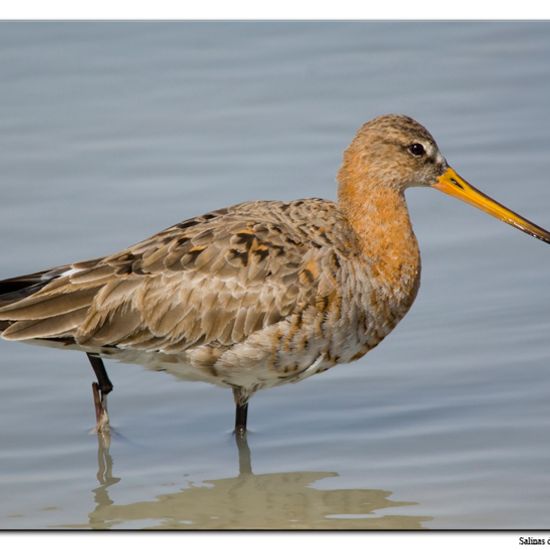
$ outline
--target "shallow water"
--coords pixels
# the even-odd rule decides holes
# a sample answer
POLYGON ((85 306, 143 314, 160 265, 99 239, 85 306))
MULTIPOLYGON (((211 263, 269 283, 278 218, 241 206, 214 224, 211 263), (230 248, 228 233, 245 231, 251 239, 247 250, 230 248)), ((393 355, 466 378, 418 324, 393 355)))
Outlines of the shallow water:
MULTIPOLYGON (((257 394, 251 402, 249 443, 237 447, 231 433, 233 407, 230 392, 199 383, 187 383, 136 366, 112 363, 107 367, 115 388, 109 402, 114 432, 110 444, 89 433, 94 423, 90 386, 94 376, 83 354, 0 341, 0 528, 428 528, 546 528, 550 514, 550 385, 549 251, 546 245, 436 192, 412 189, 407 197, 423 256, 423 286, 410 313, 384 343, 361 360, 298 383, 257 394)), ((361 123, 383 112, 406 112, 430 128, 450 163, 473 184, 543 226, 550 227, 549 151, 550 23, 351 23, 192 23, 0 24, 0 245, 2 278, 116 251, 184 218, 242 200, 262 198, 335 197, 335 176, 343 151, 361 123)))

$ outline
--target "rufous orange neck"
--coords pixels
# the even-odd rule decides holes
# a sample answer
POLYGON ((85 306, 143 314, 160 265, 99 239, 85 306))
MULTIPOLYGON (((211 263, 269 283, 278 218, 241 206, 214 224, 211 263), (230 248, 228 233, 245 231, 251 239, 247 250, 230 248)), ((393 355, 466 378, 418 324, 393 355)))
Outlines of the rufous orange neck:
POLYGON ((403 191, 398 188, 369 180, 367 174, 355 174, 348 171, 345 163, 339 174, 339 205, 356 234, 366 260, 371 267, 372 276, 383 286, 404 297, 410 294, 412 303, 418 287, 420 268, 420 258, 418 246, 411 224, 403 191))

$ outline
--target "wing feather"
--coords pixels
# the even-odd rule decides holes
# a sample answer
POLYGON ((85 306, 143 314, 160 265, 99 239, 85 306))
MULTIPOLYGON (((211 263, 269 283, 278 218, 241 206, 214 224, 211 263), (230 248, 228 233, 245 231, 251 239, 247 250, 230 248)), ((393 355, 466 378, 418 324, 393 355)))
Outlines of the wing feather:
POLYGON ((86 307, 48 318, 33 320, 18 321, 10 325, 2 334, 5 339, 12 340, 22 340, 42 338, 62 337, 75 329, 86 317, 88 308, 86 307))
POLYGON ((326 275, 326 258, 341 251, 342 243, 330 243, 328 225, 338 217, 334 203, 313 199, 292 203, 265 202, 246 203, 177 224, 144 241, 117 254, 64 267, 64 271, 56 271, 56 277, 34 293, 0 307, 0 319, 12 323, 2 335, 11 339, 52 338, 69 334, 79 344, 182 351, 200 343, 214 343, 226 346, 240 342, 254 332, 318 303, 319 293, 327 295, 334 290, 334 278, 326 275))

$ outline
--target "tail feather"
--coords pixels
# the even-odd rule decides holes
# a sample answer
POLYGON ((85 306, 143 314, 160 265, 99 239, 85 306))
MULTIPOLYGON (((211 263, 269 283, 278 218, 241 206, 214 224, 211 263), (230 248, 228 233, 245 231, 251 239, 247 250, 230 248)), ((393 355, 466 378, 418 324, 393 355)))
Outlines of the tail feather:
POLYGON ((72 284, 69 277, 65 276, 72 266, 61 266, 56 268, 0 281, 0 334, 3 338, 11 340, 25 340, 37 338, 56 338, 69 336, 82 323, 100 285, 96 284, 95 288, 90 288, 90 284, 80 286, 72 284))
POLYGON ((141 317, 131 306, 133 298, 142 283, 141 279, 123 274, 116 276, 116 267, 100 260, 82 262, 0 281, 0 337, 11 340, 62 340, 114 344, 136 330, 141 322, 141 317))
POLYGON ((0 308, 6 305, 23 299, 36 293, 53 280, 59 277, 61 273, 70 268, 67 266, 61 266, 56 268, 25 275, 4 280, 0 280, 0 308))

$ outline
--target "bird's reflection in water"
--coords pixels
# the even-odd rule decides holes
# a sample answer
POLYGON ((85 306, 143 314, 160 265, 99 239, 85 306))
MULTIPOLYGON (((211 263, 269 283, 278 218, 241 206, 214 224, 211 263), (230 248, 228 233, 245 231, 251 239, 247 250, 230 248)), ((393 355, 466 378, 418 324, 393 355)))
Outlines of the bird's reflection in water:
POLYGON ((115 504, 109 495, 109 488, 121 480, 113 475, 113 462, 110 454, 108 437, 98 435, 98 486, 94 491, 95 508, 89 515, 88 528, 100 529, 145 527, 155 529, 381 529, 423 529, 423 523, 433 518, 424 516, 387 514, 387 508, 409 506, 417 503, 392 501, 388 491, 356 489, 335 489, 325 490, 312 487, 314 483, 326 478, 338 476, 333 472, 291 472, 260 474, 253 474, 250 449, 245 437, 236 437, 239 462, 239 474, 235 477, 204 481, 204 485, 186 487, 174 493, 160 495, 153 500, 124 504, 115 504))
MULTIPOLYGON (((105 433, 97 433, 98 442, 97 459, 98 464, 97 479, 100 485, 93 490, 94 496, 94 501, 96 505, 96 510, 100 509, 104 509, 114 504, 108 493, 109 487, 119 482, 121 478, 113 476, 113 461, 110 452, 110 432, 105 433)), ((106 527, 93 525, 93 511, 90 515, 90 526, 94 528, 108 528, 106 527)))

